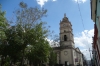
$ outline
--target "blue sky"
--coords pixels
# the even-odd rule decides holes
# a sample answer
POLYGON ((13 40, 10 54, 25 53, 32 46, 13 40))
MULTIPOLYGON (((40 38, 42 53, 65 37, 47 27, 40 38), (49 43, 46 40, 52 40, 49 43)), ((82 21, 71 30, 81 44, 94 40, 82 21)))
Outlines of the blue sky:
MULTIPOLYGON (((90 53, 87 51, 85 51, 89 48, 86 46, 89 46, 91 48, 92 39, 91 39, 93 35, 93 31, 94 25, 93 21, 91 19, 91 15, 90 0, 79 0, 79 4, 81 13, 83 19, 83 24, 82 24, 82 19, 81 21, 80 13, 78 7, 77 0, 4 0, 0 0, 0 2, 2 5, 2 9, 6 11, 6 16, 9 20, 10 19, 15 15, 13 15, 13 11, 19 8, 19 3, 22 1, 24 1, 30 8, 30 6, 33 7, 37 6, 38 7, 41 9, 42 8, 44 8, 48 10, 47 14, 48 16, 42 19, 43 21, 47 22, 48 25, 52 27, 50 27, 51 32, 52 30, 56 33, 55 34, 59 35, 59 27, 60 19, 61 21, 64 16, 64 13, 66 13, 66 15, 71 23, 72 23, 73 30, 74 36, 75 46, 80 48, 81 51, 84 52, 85 56, 86 55, 90 53), (84 27, 83 29, 83 25, 84 24, 84 27)), ((86 57, 89 59, 89 56, 86 57)))

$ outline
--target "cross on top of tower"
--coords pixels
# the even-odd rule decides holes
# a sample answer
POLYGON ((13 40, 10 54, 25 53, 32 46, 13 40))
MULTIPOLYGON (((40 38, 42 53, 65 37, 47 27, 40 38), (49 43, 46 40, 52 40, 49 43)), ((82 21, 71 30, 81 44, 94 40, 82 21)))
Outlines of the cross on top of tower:
POLYGON ((66 13, 65 12, 64 17, 66 17, 66 13))

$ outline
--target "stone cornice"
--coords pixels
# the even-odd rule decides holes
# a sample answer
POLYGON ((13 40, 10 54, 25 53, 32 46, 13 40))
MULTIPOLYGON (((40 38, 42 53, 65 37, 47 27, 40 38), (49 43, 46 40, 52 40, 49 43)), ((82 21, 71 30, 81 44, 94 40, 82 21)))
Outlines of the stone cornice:
POLYGON ((65 31, 67 32, 60 33, 58 34, 63 34, 70 33, 73 35, 71 36, 75 36, 73 34, 71 31, 65 31))
POLYGON ((64 32, 58 34, 70 33, 73 35, 72 31, 68 31, 64 32))
POLYGON ((63 51, 61 50, 68 49, 72 49, 79 53, 79 54, 83 54, 81 52, 76 50, 77 49, 70 46, 62 46, 60 47, 53 47, 54 50, 63 51))
POLYGON ((68 23, 72 26, 71 22, 69 21, 62 21, 61 20, 60 25, 63 24, 68 23))
POLYGON ((72 27, 71 26, 67 26, 63 27, 63 26, 58 29, 61 29, 68 28, 72 29, 72 27))

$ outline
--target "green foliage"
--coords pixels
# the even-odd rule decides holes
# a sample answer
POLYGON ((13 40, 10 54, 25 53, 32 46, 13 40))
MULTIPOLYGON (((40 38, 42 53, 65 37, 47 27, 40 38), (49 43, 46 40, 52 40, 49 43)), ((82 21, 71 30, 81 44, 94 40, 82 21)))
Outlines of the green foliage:
POLYGON ((19 25, 24 29, 25 33, 24 38, 24 42, 28 44, 29 45, 25 52, 26 52, 25 54, 28 59, 29 61, 30 59, 30 62, 36 63, 36 64, 41 62, 45 62, 47 61, 47 57, 49 53, 49 46, 50 48, 48 41, 44 39, 48 36, 48 34, 49 30, 45 28, 46 29, 42 29, 44 28, 44 22, 41 22, 41 18, 46 15, 47 10, 41 9, 43 10, 39 10, 36 6, 35 8, 29 7, 30 8, 25 7, 25 8, 22 7, 24 3, 21 2, 20 4, 22 8, 22 9, 15 11, 17 18, 17 25, 19 25), (31 45, 31 50, 30 48, 31 45), (27 52, 30 51, 32 52, 27 52))
POLYGON ((8 56, 5 60, 5 62, 4 66, 10 66, 10 58, 8 56))
POLYGON ((53 50, 52 48, 50 51, 49 64, 51 66, 56 64, 57 62, 57 55, 53 50))
POLYGON ((44 30, 44 29, 42 29, 42 24, 44 24, 44 23, 39 23, 39 24, 36 24, 36 26, 34 27, 35 28, 30 30, 30 32, 28 32, 28 36, 33 38, 29 38, 31 40, 29 41, 29 45, 26 51, 27 51, 27 56, 30 61, 34 63, 47 62, 47 58, 49 54, 49 51, 50 49, 49 50, 50 46, 47 40, 45 39, 47 36, 45 34, 47 34, 48 30, 44 30), (38 31, 38 32, 37 31, 38 31), (28 50, 28 51, 27 50, 28 50), (30 52, 29 51, 30 51, 30 52), (28 53, 29 52, 29 53, 28 53))
MULTIPOLYGON (((7 30, 5 33, 7 38, 6 40, 7 41, 7 49, 6 49, 7 55, 9 55, 13 62, 16 62, 20 57, 21 56, 21 53, 22 51, 21 50, 24 50, 25 48, 24 46, 25 44, 23 43, 25 41, 23 40, 23 32, 22 31, 18 31, 17 28, 13 27, 7 30), (17 31, 15 31, 15 28, 17 31), (9 51, 8 51, 9 50, 9 51)), ((19 28, 19 29, 21 29, 19 28)), ((5 47, 6 48, 6 47, 5 47)))
POLYGON ((6 66, 10 66, 9 63, 10 62, 7 62, 3 65, 6 66))
MULTIPOLYGON (((6 39, 5 41, 6 37, 5 33, 7 25, 5 16, 5 12, 1 10, 3 9, 2 8, 0 4, 0 58, 1 60, 2 58, 3 57, 6 56, 7 53, 6 52, 7 47, 6 44, 6 39), (2 54, 2 57, 1 56, 2 54)), ((1 64, 3 62, 0 60, 1 64)))
MULTIPOLYGON (((39 8, 35 7, 36 8, 31 7, 27 8, 29 7, 23 8, 22 6, 22 9, 18 10, 15 11, 15 14, 17 19, 16 23, 19 24, 26 30, 30 29, 35 27, 35 24, 39 23, 42 17, 46 16, 46 14, 47 10, 44 9, 40 10, 39 8)), ((23 4, 25 4, 24 2, 23 4)))
POLYGON ((2 8, 0 4, 0 40, 5 39, 3 38, 7 38, 5 36, 4 31, 6 28, 7 24, 6 23, 5 13, 6 12, 2 11, 2 8))
MULTIPOLYGON (((9 27, 11 28, 5 28, 7 29, 3 31, 6 37, 6 38, 3 39, 0 43, 1 43, 0 46, 0 54, 1 56, 7 58, 5 57, 9 56, 10 61, 14 63, 15 65, 18 61, 19 62, 21 63, 17 63, 21 66, 23 65, 23 59, 28 59, 30 62, 30 64, 34 63, 35 66, 37 66, 37 64, 39 64, 44 63, 48 61, 48 57, 50 53, 51 48, 48 41, 46 40, 47 36, 48 38, 49 32, 48 28, 45 27, 45 23, 41 21, 41 18, 45 16, 46 16, 47 9, 46 11, 45 9, 39 10, 36 6, 35 8, 29 7, 28 9, 24 3, 20 3, 21 7, 21 9, 20 10, 16 10, 15 12, 16 16, 16 25, 9 27)), ((3 16, 1 16, 0 17, 2 17, 2 20, 0 20, 0 26, 1 24, 3 28, 7 27, 7 25, 3 23, 5 22, 4 12, 3 11, 2 13, 0 9, 0 14, 1 12, 3 16)), ((3 65, 7 66, 9 63, 8 61, 3 65)), ((55 58, 55 55, 50 55, 51 57, 54 56, 55 58)))
POLYGON ((5 16, 5 12, 3 10, 2 12, 1 4, 0 7, 0 29, 1 27, 4 28, 6 27, 5 21, 6 23, 5 19, 6 20, 5 16))

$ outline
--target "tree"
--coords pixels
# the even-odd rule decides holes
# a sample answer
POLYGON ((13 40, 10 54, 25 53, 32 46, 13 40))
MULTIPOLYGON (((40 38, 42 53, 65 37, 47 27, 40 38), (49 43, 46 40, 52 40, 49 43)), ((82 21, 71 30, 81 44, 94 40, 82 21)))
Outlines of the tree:
MULTIPOLYGON (((43 23, 40 23, 36 25, 36 27, 34 29, 32 29, 32 32, 30 30, 31 34, 29 34, 30 35, 30 37, 35 37, 32 39, 32 38, 30 38, 30 44, 29 44, 29 47, 31 46, 31 48, 28 49, 28 51, 31 51, 31 52, 29 52, 29 53, 27 52, 28 53, 27 56, 30 61, 30 64, 32 64, 33 63, 35 66, 37 66, 37 64, 41 64, 41 63, 47 62, 47 58, 49 54, 49 50, 50 50, 50 45, 49 45, 49 42, 45 38, 46 38, 46 33, 47 33, 47 30, 45 30, 42 28, 43 23), (39 31, 37 32, 37 31, 39 31), (35 34, 34 33, 35 33, 35 34)), ((27 51, 27 50, 26 51, 27 51)))
POLYGON ((20 7, 23 7, 19 10, 16 10, 15 13, 17 18, 17 22, 16 23, 21 25, 24 29, 26 31, 29 29, 34 28, 35 24, 41 22, 41 18, 45 16, 46 16, 46 14, 47 10, 44 9, 40 10, 39 8, 35 7, 36 8, 30 7, 28 8, 26 3, 22 2, 20 2, 20 7))
POLYGON ((6 39, 8 43, 8 49, 6 50, 10 50, 8 52, 8 56, 9 54, 11 61, 12 59, 12 62, 16 63, 16 61, 20 58, 22 54, 21 53, 23 49, 24 51, 25 46, 24 42, 23 38, 24 39, 23 35, 24 33, 20 27, 14 27, 16 26, 12 27, 10 29, 9 28, 7 32, 6 30, 6 33, 7 39, 6 39))
MULTIPOLYGON (((2 20, 0 20, 0 26, 1 24, 3 28, 2 31, 5 28, 7 29, 3 31, 5 35, 6 38, 3 39, 0 45, 0 55, 3 55, 1 56, 6 58, 4 60, 8 59, 9 57, 10 61, 7 64, 10 62, 11 62, 10 66, 11 66, 12 63, 16 64, 17 62, 21 62, 20 65, 21 66, 23 66, 24 60, 24 59, 28 59, 30 62, 30 64, 34 64, 36 66, 39 64, 39 65, 43 64, 43 63, 48 61, 48 57, 50 53, 49 54, 50 48, 49 42, 45 39, 47 38, 49 34, 49 30, 45 26, 46 23, 42 22, 41 19, 42 17, 46 16, 46 14, 47 10, 43 9, 41 10, 36 7, 35 8, 29 7, 28 9, 27 4, 23 3, 25 2, 20 2, 20 6, 21 8, 20 10, 16 10, 14 13, 16 14, 16 24, 13 26, 10 25, 10 28, 6 28, 7 27, 5 22, 3 21, 5 21, 3 17, 2 16, 2 20)), ((0 13, 4 14, 1 12, 0 12, 0 13)), ((5 61, 5 62, 3 64, 7 62, 5 61)))
MULTIPOLYGON (((2 8, 0 4, 0 55, 2 55, 2 53, 4 54, 4 56, 2 56, 0 58, 2 59, 0 60, 1 62, 2 63, 2 61, 5 55, 7 53, 2 52, 5 51, 5 48, 3 47, 7 47, 5 45, 6 40, 4 39, 6 39, 5 32, 6 29, 8 24, 7 24, 5 16, 5 11, 2 11, 2 8)), ((2 64, 1 65, 2 66, 2 64)))
MULTIPOLYGON (((31 48, 31 53, 29 55, 31 54, 33 57, 35 59, 33 60, 32 60, 35 65, 36 63, 36 65, 40 63, 41 61, 44 62, 46 61, 49 49, 48 50, 49 46, 48 43, 45 39, 48 35, 48 31, 49 33, 48 28, 47 30, 44 26, 44 22, 41 21, 41 19, 43 16, 47 16, 45 15, 47 11, 48 10, 41 9, 43 10, 39 10, 37 7, 33 8, 31 7, 27 8, 25 3, 21 2, 20 5, 22 8, 20 10, 16 10, 15 13, 17 17, 17 21, 16 24, 21 26, 24 30, 25 32, 24 39, 24 43, 27 43, 27 45, 31 45, 33 48, 32 50, 31 48), (39 54, 40 53, 42 54, 39 54), (35 54, 33 55, 32 54, 35 54)), ((23 55, 25 51, 23 49, 23 55)))
POLYGON ((52 66, 56 64, 57 62, 57 54, 53 51, 52 47, 50 51, 49 61, 49 65, 52 66))
POLYGON ((51 42, 51 46, 54 47, 60 47, 60 39, 58 35, 53 35, 51 42))
POLYGON ((0 41, 2 38, 2 41, 5 37, 4 30, 6 29, 7 25, 5 16, 5 12, 1 10, 3 9, 2 8, 0 4, 0 41))
POLYGON ((0 50, 0 55, 4 56, 6 58, 8 55, 9 57, 11 62, 15 64, 17 62, 21 62, 20 66, 24 65, 23 64, 23 62, 25 58, 29 60, 31 62, 36 66, 39 64, 43 63, 47 61, 47 58, 49 54, 49 50, 50 46, 49 47, 49 42, 46 40, 45 39, 48 35, 49 31, 47 27, 46 29, 45 25, 44 27, 45 23, 41 21, 41 18, 46 15, 47 10, 44 9, 40 10, 36 7, 35 8, 29 7, 31 8, 26 7, 26 4, 22 2, 20 4, 22 8, 20 10, 16 10, 15 12, 16 16, 16 24, 13 26, 9 25, 12 27, 6 29, 4 32, 5 32, 5 34, 6 38, 2 41, 4 42, 0 42, 3 44, 0 46, 1 52, 0 50), (31 46, 33 47, 31 49, 26 47, 31 46), (31 52, 30 53, 26 51, 30 49, 31 52))

